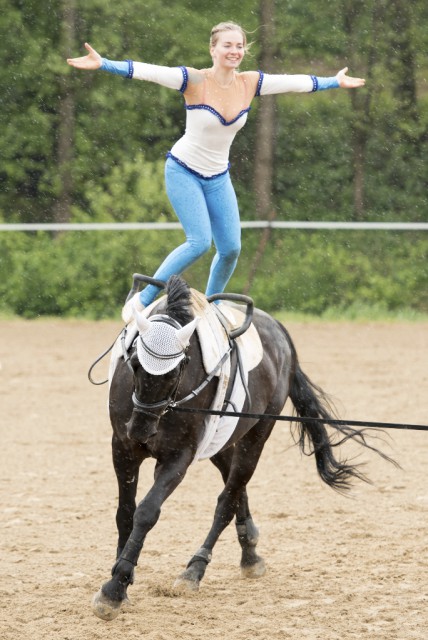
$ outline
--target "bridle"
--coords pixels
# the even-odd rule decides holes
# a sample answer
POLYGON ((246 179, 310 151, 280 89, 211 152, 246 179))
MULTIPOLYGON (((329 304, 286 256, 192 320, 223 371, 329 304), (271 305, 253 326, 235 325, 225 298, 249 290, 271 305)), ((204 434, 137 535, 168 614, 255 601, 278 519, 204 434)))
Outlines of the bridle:
MULTIPOLYGON (((198 396, 201 391, 206 387, 230 355, 232 349, 231 345, 211 372, 207 375, 199 386, 184 397, 178 400, 176 400, 185 367, 189 360, 187 353, 189 345, 178 352, 166 355, 155 352, 144 342, 143 337, 139 333, 132 345, 135 346, 138 339, 144 350, 152 356, 161 359, 172 359, 184 355, 179 364, 180 368, 173 388, 168 397, 160 401, 151 403, 143 402, 139 399, 135 390, 132 392, 132 400, 135 411, 158 420, 171 409, 178 407, 192 399, 198 396)), ((150 317, 150 320, 156 322, 158 321, 167 323, 177 329, 182 329, 181 325, 174 319, 167 315, 159 314, 150 317)), ((125 346, 126 328, 122 332, 121 338, 123 355, 125 362, 134 376, 134 370, 130 362, 131 357, 136 347, 133 350, 131 354, 127 351, 125 346)))
MULTIPOLYGON (((136 345, 138 341, 145 352, 154 357, 161 360, 172 360, 184 355, 180 362, 180 369, 174 387, 168 397, 163 400, 151 403, 143 402, 139 399, 135 390, 132 392, 132 399, 134 410, 152 418, 159 419, 164 415, 170 406, 175 400, 181 380, 184 366, 187 361, 186 354, 188 347, 185 348, 178 352, 171 354, 162 354, 155 351, 147 345, 142 335, 138 334, 132 345, 136 345)), ((181 325, 174 319, 167 315, 162 314, 158 314, 151 317, 151 321, 156 322, 163 322, 177 329, 181 329, 181 325)), ((128 366, 134 375, 134 370, 130 363, 130 355, 124 352, 124 357, 128 366)), ((124 350, 124 340, 122 340, 122 345, 124 350)))
POLYGON ((159 419, 172 407, 178 404, 175 400, 181 380, 182 375, 186 361, 184 358, 180 363, 180 368, 174 388, 166 399, 152 403, 144 403, 138 398, 135 389, 132 395, 132 400, 134 408, 134 411, 155 419, 159 419), (160 411, 156 413, 152 410, 156 410, 160 408, 160 411))

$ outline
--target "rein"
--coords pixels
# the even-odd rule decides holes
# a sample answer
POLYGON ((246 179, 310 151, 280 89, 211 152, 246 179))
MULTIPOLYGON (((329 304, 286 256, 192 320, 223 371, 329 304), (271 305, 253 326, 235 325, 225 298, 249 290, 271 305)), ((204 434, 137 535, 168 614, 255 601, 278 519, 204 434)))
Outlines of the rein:
MULTIPOLYGON (((174 409, 179 407, 193 398, 197 397, 207 385, 208 385, 229 356, 232 349, 230 347, 224 354, 218 363, 197 388, 193 390, 182 399, 175 400, 182 374, 183 366, 187 359, 183 359, 176 387, 173 392, 167 399, 154 403, 144 403, 140 401, 134 391, 132 395, 132 400, 135 410, 148 415, 156 415, 150 413, 150 409, 162 408, 165 407, 164 413, 170 409, 174 409)), ((102 385, 107 383, 108 379, 99 382, 92 379, 92 372, 95 367, 113 348, 118 338, 116 338, 112 345, 101 354, 92 364, 88 372, 88 379, 94 385, 102 385)), ((131 372, 134 373, 130 362, 132 350, 127 350, 125 345, 126 335, 126 328, 123 328, 119 334, 121 341, 123 359, 131 372)), ((161 356, 148 349, 141 337, 137 336, 136 339, 140 338, 144 347, 152 355, 159 357, 161 356)), ((174 354, 174 356, 162 356, 166 359, 171 357, 175 357, 181 354, 174 354)))
POLYGON ((169 397, 163 400, 153 403, 143 403, 137 396, 135 390, 132 395, 132 400, 135 411, 142 413, 158 420, 163 414, 167 412, 170 407, 174 405, 174 398, 176 397, 180 383, 184 367, 185 359, 180 362, 180 369, 175 386, 169 397), (162 409, 161 414, 153 413, 150 409, 162 409))
POLYGON ((93 385, 98 386, 108 383, 108 378, 102 381, 95 381, 92 377, 92 372, 95 367, 113 348, 116 342, 118 337, 123 333, 122 329, 109 348, 105 350, 93 363, 90 367, 88 371, 88 379, 93 385))
POLYGON ((154 414, 150 412, 150 409, 163 408, 162 415, 171 409, 179 408, 181 405, 198 396, 202 390, 206 387, 213 378, 218 370, 224 363, 229 356, 231 349, 228 349, 212 371, 208 374, 200 385, 183 398, 175 401, 177 395, 186 359, 182 360, 179 375, 177 379, 177 383, 173 391, 167 399, 154 403, 144 403, 140 401, 134 391, 132 395, 132 400, 135 410, 153 417, 159 417, 159 414, 154 414))
POLYGON ((181 405, 185 403, 191 399, 197 397, 202 390, 206 387, 227 359, 231 351, 231 348, 229 348, 215 367, 206 377, 203 381, 195 390, 191 391, 188 395, 181 399, 170 404, 169 408, 174 409, 178 409, 181 405))

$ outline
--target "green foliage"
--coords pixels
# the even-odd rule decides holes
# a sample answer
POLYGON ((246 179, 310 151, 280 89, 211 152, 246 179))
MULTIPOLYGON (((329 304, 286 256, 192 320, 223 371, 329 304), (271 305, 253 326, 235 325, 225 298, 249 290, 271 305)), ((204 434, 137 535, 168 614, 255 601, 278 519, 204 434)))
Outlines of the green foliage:
MULTIPOLYGON (((67 66, 64 57, 84 54, 83 43, 88 40, 102 55, 115 59, 133 58, 162 65, 209 66, 208 38, 212 25, 228 18, 247 27, 255 47, 242 68, 256 68, 260 47, 259 1, 246 0, 233 7, 228 1, 180 0, 164 5, 156 1, 111 3, 106 0, 44 1, 0 0, 0 34, 2 41, 2 73, 0 77, 0 149, 0 220, 6 222, 43 222, 55 219, 64 173, 72 177, 72 221, 166 221, 175 219, 163 188, 164 155, 184 129, 185 114, 181 94, 148 83, 132 82, 98 72, 80 72, 67 66), (73 156, 66 166, 59 166, 65 98, 71 98, 71 115, 66 123, 73 156), (73 29, 67 28, 65 14, 75 4, 73 29)), ((372 0, 364 3, 336 0, 326 3, 287 0, 276 6, 276 72, 332 75, 348 64, 353 75, 368 75, 367 87, 352 100, 350 92, 334 91, 311 95, 286 95, 277 100, 273 205, 278 219, 319 220, 346 220, 354 217, 355 131, 365 133, 364 220, 427 221, 427 165, 428 93, 426 89, 427 2, 372 0)), ((271 310, 282 307, 318 314, 368 306, 389 310, 408 309, 427 311, 427 241, 423 234, 286 232, 273 232, 251 292, 259 305, 271 310)), ((42 314, 117 316, 135 270, 152 274, 167 253, 183 240, 182 232, 24 234, 0 233, 0 309, 32 317, 42 314)), ((238 134, 232 150, 232 173, 243 220, 258 218, 254 206, 253 164, 257 162, 256 99, 244 131, 238 134)), ((240 291, 246 286, 260 232, 244 232, 243 252, 229 290, 240 291)), ((211 255, 198 262, 188 273, 192 286, 204 289, 211 255)))
POLYGON ((166 241, 160 242, 159 232, 106 232, 81 232, 65 233, 54 238, 46 232, 28 233, 24 234, 12 232, 0 235, 0 309, 28 317, 47 315, 66 315, 77 316, 84 315, 96 318, 117 316, 131 286, 131 276, 133 272, 153 273, 167 252, 182 241, 182 232, 171 233, 166 241))
MULTIPOLYGON (((371 306, 389 311, 413 309, 424 313, 428 312, 428 264, 426 259, 428 250, 428 238, 422 234, 407 234, 388 232, 359 232, 279 231, 272 232, 269 244, 251 291, 259 306, 271 310, 287 309, 321 316, 330 308, 342 313, 351 308, 371 306)), ((245 258, 240 260, 237 277, 239 290, 244 287, 252 263, 245 258)), ((249 249, 247 255, 251 255, 251 244, 256 242, 255 236, 251 238, 245 237, 245 242, 249 249)))
POLYGON ((120 166, 112 166, 110 171, 98 182, 92 179, 85 184, 84 196, 87 203, 87 209, 79 214, 75 212, 74 219, 81 221, 98 221, 113 220, 117 221, 162 222, 175 220, 172 208, 166 195, 164 187, 164 161, 160 160, 153 162, 148 162, 140 151, 132 160, 125 159, 120 166))
MULTIPOLYGON (((428 314, 428 238, 416 233, 368 232, 331 232, 279 231, 273 232, 256 278, 250 292, 258 306, 270 311, 283 309, 321 316, 330 313, 349 316, 363 308, 373 308, 381 312, 401 312, 406 309, 428 314)), ((184 239, 181 232, 107 232, 69 232, 53 238, 47 232, 29 233, 5 233, 0 235, 0 309, 28 317, 43 315, 65 315, 101 318, 118 316, 131 284, 131 273, 138 272, 152 274, 165 256, 184 239)), ((228 289, 238 292, 244 290, 251 267, 251 258, 257 245, 259 232, 246 230, 243 237, 245 249, 228 289)), ((212 254, 203 258, 185 275, 193 287, 204 290, 212 254)))

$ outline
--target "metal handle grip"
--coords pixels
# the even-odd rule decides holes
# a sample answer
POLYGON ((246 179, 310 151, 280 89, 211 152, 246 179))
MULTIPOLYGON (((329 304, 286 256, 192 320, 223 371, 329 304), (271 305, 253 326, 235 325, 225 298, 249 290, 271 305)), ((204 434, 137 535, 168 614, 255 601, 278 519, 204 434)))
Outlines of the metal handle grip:
POLYGON ((166 282, 159 280, 153 278, 148 276, 137 273, 133 273, 133 284, 131 289, 127 297, 125 303, 130 299, 138 292, 140 283, 151 284, 162 289, 166 288, 166 282))
POLYGON ((230 338, 235 339, 244 333, 249 327, 252 321, 254 308, 254 300, 248 296, 242 294, 224 293, 219 293, 207 297, 208 302, 213 302, 217 300, 225 300, 239 303, 246 304, 246 311, 245 318, 242 325, 230 332, 230 338))

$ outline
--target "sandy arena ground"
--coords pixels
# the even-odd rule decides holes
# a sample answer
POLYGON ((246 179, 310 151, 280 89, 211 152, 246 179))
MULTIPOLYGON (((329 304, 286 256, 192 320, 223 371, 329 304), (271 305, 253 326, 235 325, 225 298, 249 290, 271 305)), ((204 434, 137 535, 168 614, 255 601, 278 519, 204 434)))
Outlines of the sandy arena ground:
MULTIPOLYGON (((312 458, 302 458, 292 443, 287 422, 278 422, 249 488, 253 516, 261 532, 258 550, 268 564, 267 574, 259 580, 240 579, 239 548, 232 525, 219 541, 198 595, 176 596, 170 586, 207 534, 221 482, 219 474, 208 461, 193 466, 177 491, 164 506, 159 523, 149 535, 138 566, 135 585, 128 590, 133 603, 112 622, 99 621, 91 612, 91 596, 108 579, 116 547, 115 515, 117 488, 110 457, 110 427, 106 408, 107 388, 91 386, 86 377, 88 366, 112 341, 121 328, 116 322, 44 321, 0 321, 1 468, 0 477, 0 636, 1 640, 136 640, 271 640, 276 639, 345 640, 357 637, 372 640, 426 639, 428 635, 428 485, 427 480, 428 432, 392 431, 383 448, 401 464, 402 471, 367 452, 364 456, 373 486, 356 483, 352 498, 341 497, 319 481, 312 458)), ((293 323, 288 326, 307 374, 333 396, 341 416, 350 419, 428 424, 428 323, 373 323, 293 323)), ((151 483, 153 465, 151 461, 142 466, 139 499, 151 483)), ((95 374, 101 379, 106 367, 101 365, 95 374)))

